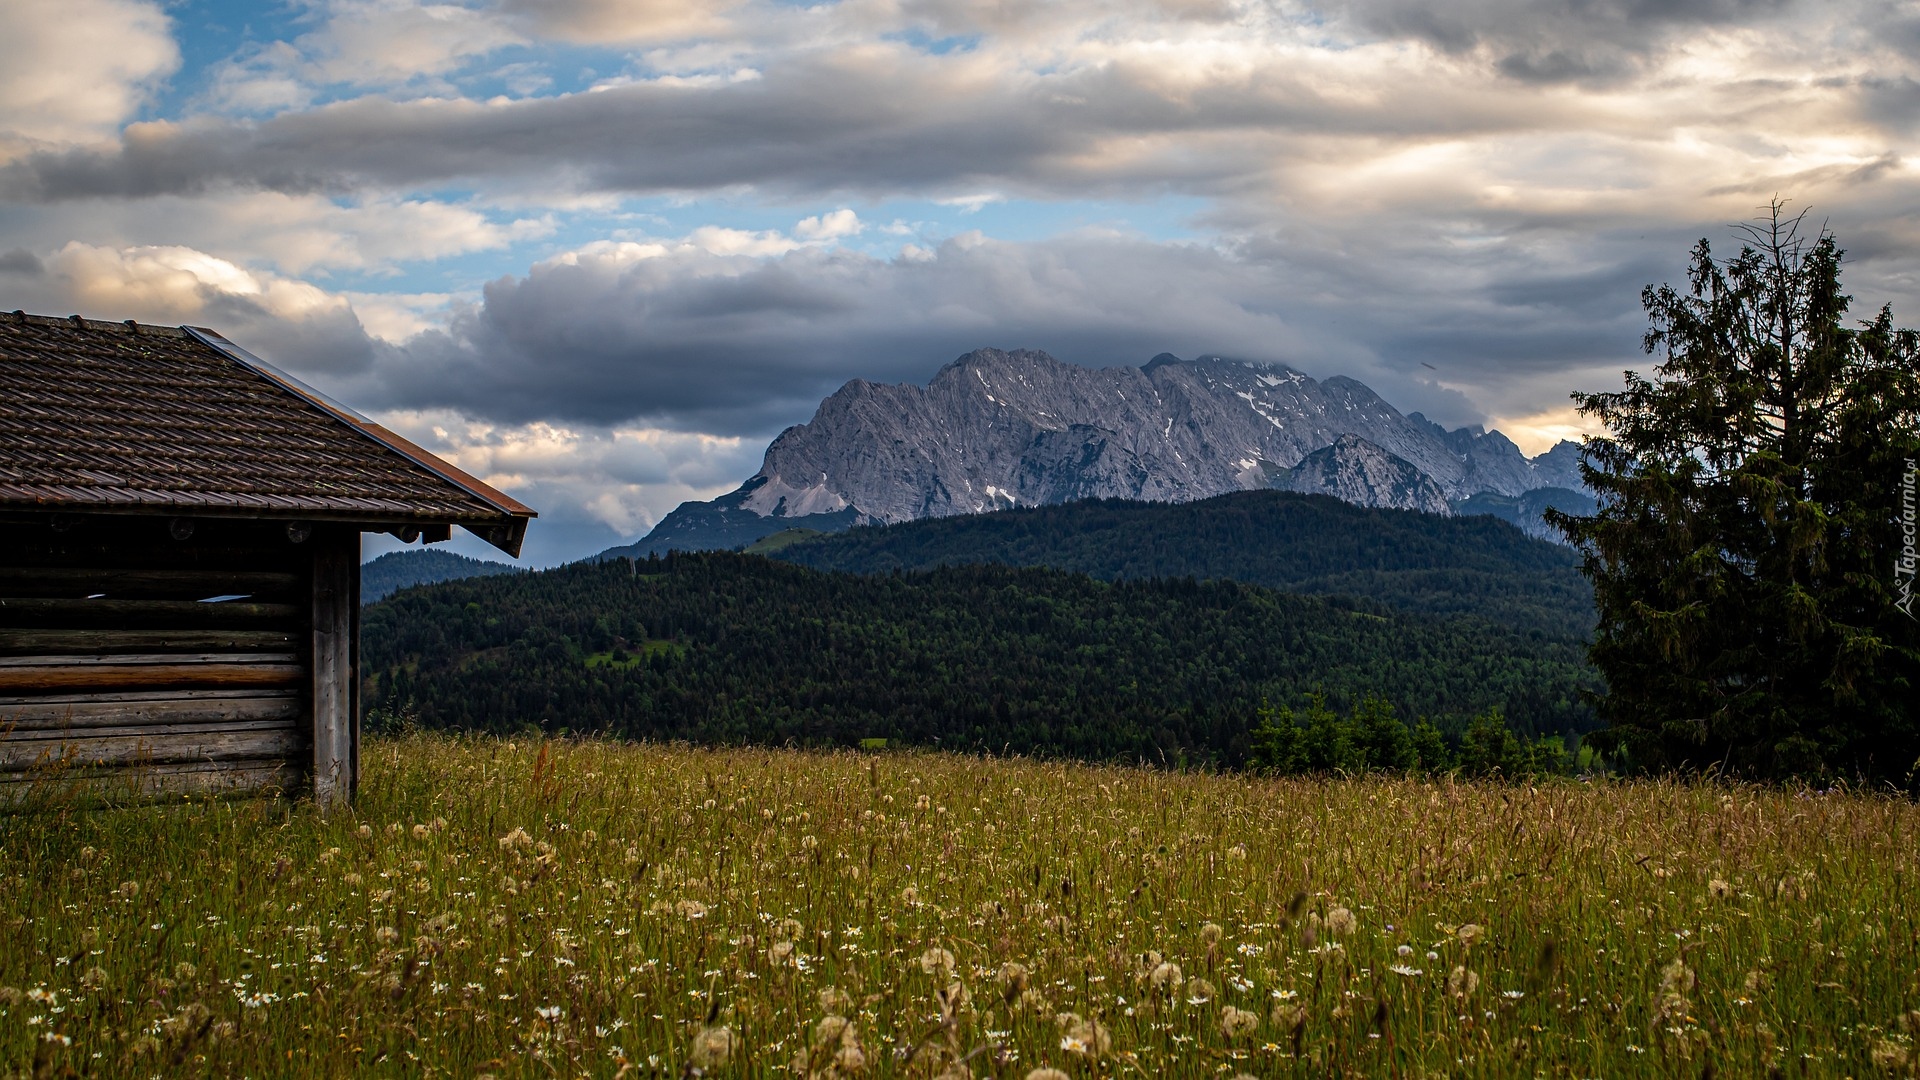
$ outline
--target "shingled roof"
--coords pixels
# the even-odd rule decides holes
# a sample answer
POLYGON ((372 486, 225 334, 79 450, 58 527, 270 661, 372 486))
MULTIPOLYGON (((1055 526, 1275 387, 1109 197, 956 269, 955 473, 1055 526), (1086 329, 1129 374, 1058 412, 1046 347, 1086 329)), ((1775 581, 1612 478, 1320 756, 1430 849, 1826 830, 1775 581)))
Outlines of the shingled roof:
POLYGON ((516 557, 532 509, 272 368, 211 330, 13 314, 0 314, 0 510, 147 514, 352 522, 379 529, 458 524, 516 557))

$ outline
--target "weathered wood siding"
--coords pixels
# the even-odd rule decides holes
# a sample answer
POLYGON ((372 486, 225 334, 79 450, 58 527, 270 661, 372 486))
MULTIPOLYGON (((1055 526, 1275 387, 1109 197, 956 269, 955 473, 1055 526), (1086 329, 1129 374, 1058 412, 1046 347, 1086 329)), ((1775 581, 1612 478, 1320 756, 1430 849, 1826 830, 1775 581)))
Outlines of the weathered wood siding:
POLYGON ((322 795, 345 795, 353 785, 357 728, 351 680, 354 611, 345 612, 345 650, 340 647, 342 612, 328 608, 325 627, 315 627, 315 603, 324 593, 350 584, 357 599, 358 532, 316 528, 304 542, 294 544, 282 526, 200 522, 187 540, 175 540, 163 523, 90 520, 59 535, 45 525, 0 524, 0 802, 76 796, 135 799, 186 791, 240 793, 312 790, 317 755, 330 762, 322 795), (315 702, 327 709, 326 746, 315 747, 315 702), (327 683, 315 684, 315 661, 327 663, 327 683))

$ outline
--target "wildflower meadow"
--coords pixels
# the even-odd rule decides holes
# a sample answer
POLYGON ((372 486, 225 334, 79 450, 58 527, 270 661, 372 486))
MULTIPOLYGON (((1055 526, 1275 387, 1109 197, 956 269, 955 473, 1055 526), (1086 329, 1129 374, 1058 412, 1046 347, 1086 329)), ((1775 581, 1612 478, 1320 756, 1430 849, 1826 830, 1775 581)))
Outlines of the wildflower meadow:
POLYGON ((37 810, 0 818, 0 1068, 31 1076, 881 1077, 1764 1076, 1916 1076, 1920 1009, 1920 807, 1872 794, 1636 781, 1457 782, 1442 778, 1273 779, 913 753, 824 753, 414 735, 369 741, 354 806, 326 817, 301 801, 197 799, 114 810, 66 805, 51 781, 37 810))

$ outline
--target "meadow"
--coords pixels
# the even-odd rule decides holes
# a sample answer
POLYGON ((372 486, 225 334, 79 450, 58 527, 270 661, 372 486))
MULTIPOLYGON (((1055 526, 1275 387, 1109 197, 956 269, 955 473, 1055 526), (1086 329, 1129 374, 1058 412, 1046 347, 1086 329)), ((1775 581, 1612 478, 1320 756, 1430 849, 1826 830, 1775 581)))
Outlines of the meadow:
POLYGON ((1920 1014, 1915 889, 1920 880, 1920 808, 1880 796, 1689 783, 1560 780, 1529 784, 1390 777, 1275 779, 912 753, 850 754, 419 735, 369 741, 354 807, 326 816, 299 802, 194 800, 130 809, 80 809, 51 794, 37 811, 0 818, 0 1065, 15 1075, 742 1077, 1478 1077, 1915 1076, 1920 1014))

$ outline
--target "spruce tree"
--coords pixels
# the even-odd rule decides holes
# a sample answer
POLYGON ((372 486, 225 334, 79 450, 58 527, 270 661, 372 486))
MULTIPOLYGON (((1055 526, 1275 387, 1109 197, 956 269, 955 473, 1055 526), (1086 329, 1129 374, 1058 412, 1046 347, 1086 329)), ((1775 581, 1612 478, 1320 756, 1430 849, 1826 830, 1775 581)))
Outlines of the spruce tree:
POLYGON ((1548 515, 1583 553, 1600 620, 1590 656, 1608 684, 1596 710, 1610 728, 1599 734, 1635 766, 1654 770, 1714 768, 1744 776, 1862 779, 1912 788, 1920 760, 1920 629, 1902 589, 1911 585, 1913 459, 1920 456, 1920 338, 1896 327, 1888 307, 1866 323, 1850 323, 1840 280, 1843 253, 1828 231, 1811 235, 1776 202, 1769 217, 1742 230, 1747 241, 1732 259, 1716 260, 1704 239, 1693 250, 1687 288, 1648 287, 1642 297, 1650 322, 1643 346, 1661 359, 1651 380, 1629 371, 1623 391, 1574 395, 1582 413, 1600 420, 1607 434, 1587 440, 1582 474, 1601 502, 1593 516, 1548 515))

